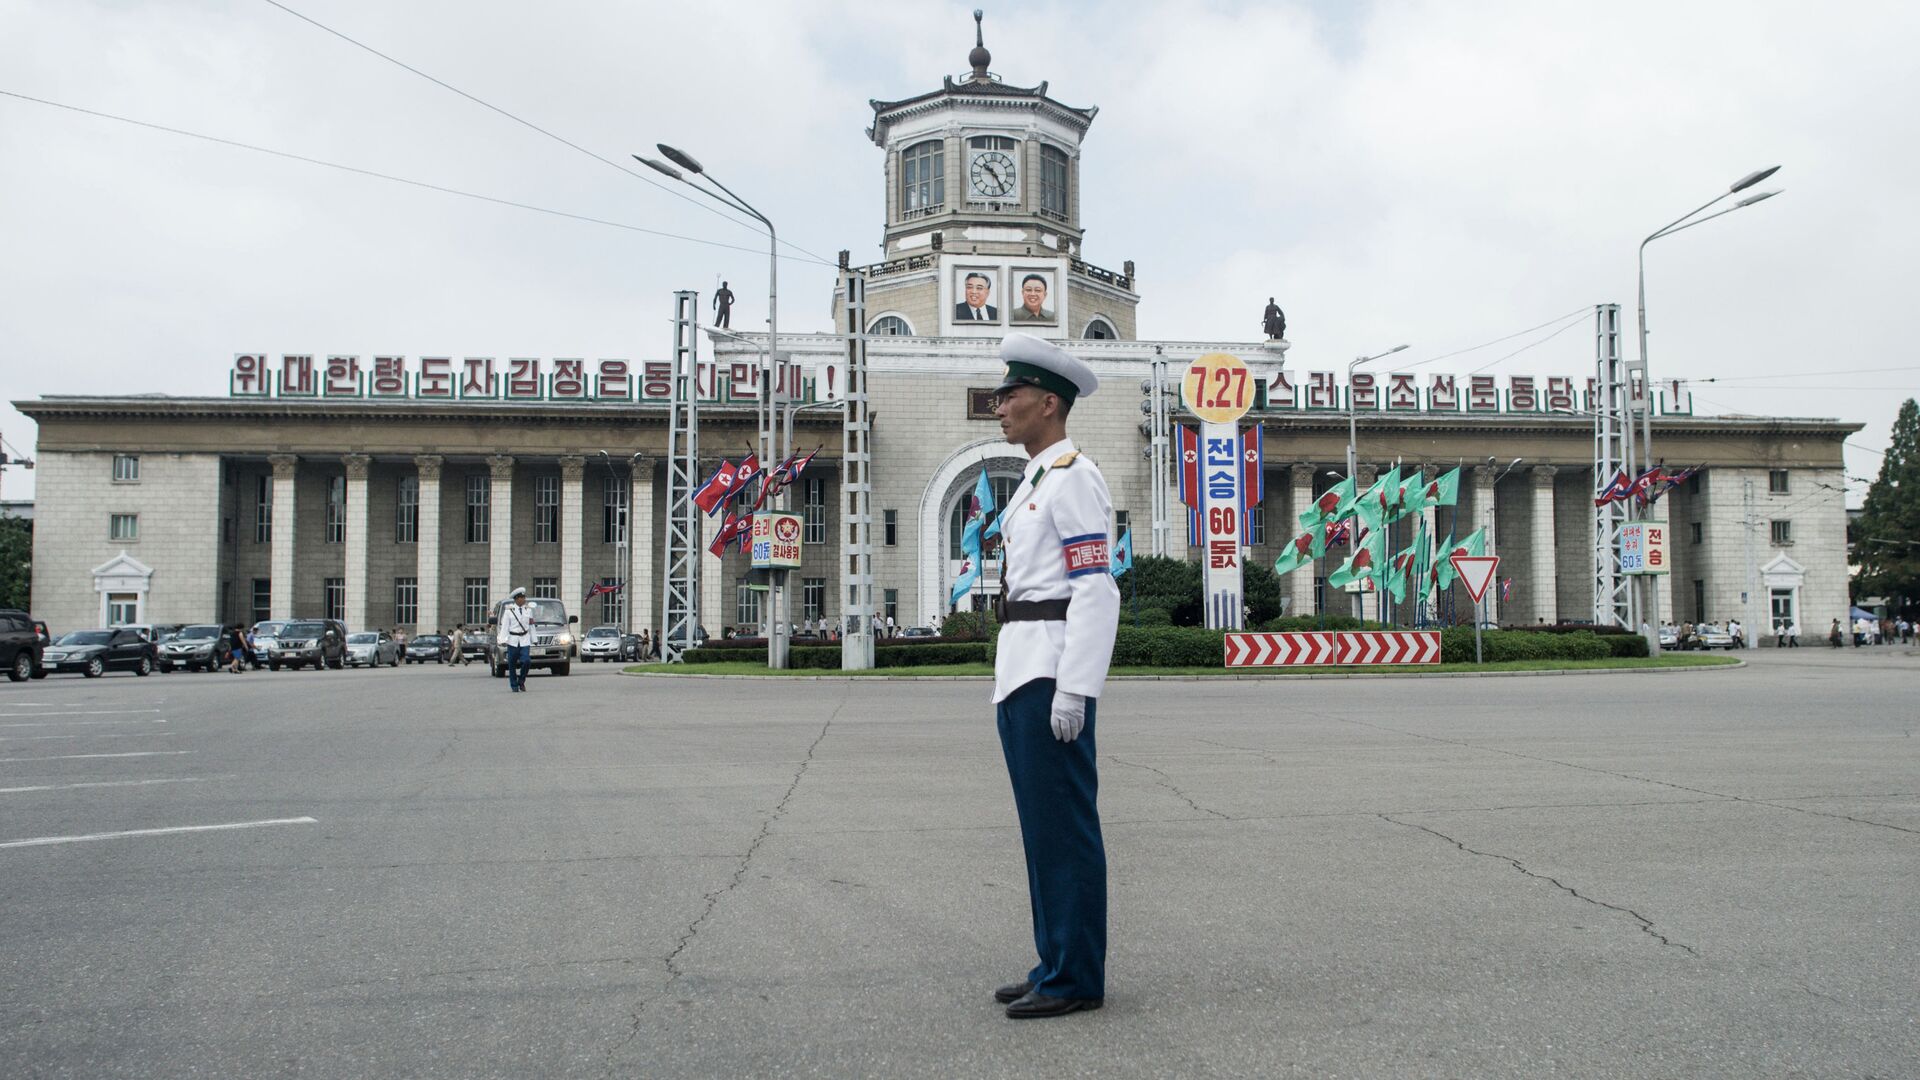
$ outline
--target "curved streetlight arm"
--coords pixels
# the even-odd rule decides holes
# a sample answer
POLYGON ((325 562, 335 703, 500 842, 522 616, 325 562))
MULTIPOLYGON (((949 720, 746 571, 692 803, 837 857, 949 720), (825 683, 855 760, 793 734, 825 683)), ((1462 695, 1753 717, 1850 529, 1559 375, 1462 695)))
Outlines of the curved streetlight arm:
POLYGON ((1742 200, 1735 205, 1697 219, 1674 225, 1654 234, 1643 241, 1642 248, 1653 240, 1665 237, 1747 207, 1781 193, 1785 189, 1780 189, 1742 200))

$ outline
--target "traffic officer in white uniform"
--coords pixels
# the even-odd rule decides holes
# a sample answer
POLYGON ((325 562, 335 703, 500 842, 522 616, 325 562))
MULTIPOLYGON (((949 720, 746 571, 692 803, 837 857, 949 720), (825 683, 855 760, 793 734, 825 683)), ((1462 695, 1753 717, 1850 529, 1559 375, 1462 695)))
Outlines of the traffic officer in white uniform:
POLYGON ((530 666, 530 650, 533 643, 534 611, 528 603, 525 588, 515 588, 510 595, 511 602, 502 607, 498 632, 498 643, 502 646, 511 691, 524 692, 527 674, 530 666))
POLYGON ((993 700, 1025 849, 1038 963, 1022 981, 1002 987, 994 994, 1014 1019, 1048 1017, 1099 1007, 1103 1002, 1107 920, 1106 862, 1097 809, 1095 714, 1114 648, 1120 596, 1110 573, 1110 495, 1103 476, 1066 435, 1066 420, 1075 399, 1093 394, 1099 383, 1088 365, 1048 342, 1017 332, 1004 338, 1000 352, 1008 372, 996 392, 996 413, 1007 441, 1023 446, 1031 462, 1000 516, 1005 555, 1003 627, 999 635, 993 700))

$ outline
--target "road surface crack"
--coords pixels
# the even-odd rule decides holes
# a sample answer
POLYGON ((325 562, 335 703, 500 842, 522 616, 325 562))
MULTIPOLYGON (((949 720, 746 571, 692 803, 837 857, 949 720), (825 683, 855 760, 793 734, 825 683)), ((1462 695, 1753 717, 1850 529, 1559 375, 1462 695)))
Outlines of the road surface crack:
POLYGON ((1156 783, 1174 794, 1195 811, 1225 820, 1231 820, 1229 815, 1200 805, 1177 785, 1172 780, 1166 773, 1155 767, 1123 759, 1116 756, 1110 756, 1110 760, 1118 764, 1150 772, 1157 778, 1156 783))
POLYGON ((1461 851, 1473 855, 1507 862, 1517 872, 1532 879, 1543 881, 1585 903, 1628 915, 1638 923, 1641 931, 1654 939, 1662 946, 1681 950, 1696 958, 1700 955, 1694 947, 1671 939, 1656 930, 1652 921, 1633 909, 1593 898, 1549 875, 1533 871, 1513 857, 1471 848, 1455 838, 1425 826, 1397 819, 1388 814, 1379 814, 1380 818, 1390 823, 1422 831, 1452 844, 1461 851))
MULTIPOLYGON (((681 933, 673 947, 662 960, 668 976, 660 991, 664 995, 686 974, 679 962, 680 957, 692 944, 721 901, 744 881, 756 853, 769 836, 773 827, 784 815, 790 802, 813 761, 815 753, 850 700, 853 686, 850 682, 840 703, 836 706, 806 750, 786 790, 766 818, 740 858, 728 883, 704 895, 702 910, 681 933)), ((632 1023, 626 1036, 608 1052, 608 1076, 614 1075, 616 1057, 639 1036, 648 1000, 642 999, 630 1014, 632 1023)))

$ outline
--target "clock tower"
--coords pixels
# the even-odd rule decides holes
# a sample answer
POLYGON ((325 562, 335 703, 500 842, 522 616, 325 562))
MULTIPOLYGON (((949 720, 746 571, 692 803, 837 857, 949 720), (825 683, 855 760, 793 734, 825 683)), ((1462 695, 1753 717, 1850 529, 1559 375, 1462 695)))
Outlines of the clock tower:
POLYGON ((1130 261, 1120 273, 1093 266, 1082 259, 1083 228, 1080 216, 1081 144, 1099 109, 1071 107, 1050 97, 1045 80, 1033 87, 1010 86, 994 73, 976 10, 976 44, 968 55, 969 74, 946 78, 938 90, 895 101, 871 101, 875 121, 866 133, 884 153, 885 221, 882 262, 868 267, 867 308, 871 332, 925 337, 994 336, 1016 329, 1053 339, 1134 339, 1137 296, 1130 261))

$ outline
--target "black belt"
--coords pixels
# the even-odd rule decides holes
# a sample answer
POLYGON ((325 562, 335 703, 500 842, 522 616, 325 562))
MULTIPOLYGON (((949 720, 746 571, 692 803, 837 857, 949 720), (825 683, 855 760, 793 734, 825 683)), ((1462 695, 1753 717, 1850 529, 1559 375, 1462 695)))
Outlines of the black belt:
POLYGON ((1005 601, 1001 622, 1032 621, 1063 621, 1066 617, 1071 598, 1031 601, 1005 601))

